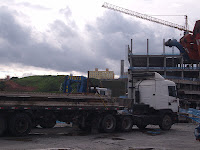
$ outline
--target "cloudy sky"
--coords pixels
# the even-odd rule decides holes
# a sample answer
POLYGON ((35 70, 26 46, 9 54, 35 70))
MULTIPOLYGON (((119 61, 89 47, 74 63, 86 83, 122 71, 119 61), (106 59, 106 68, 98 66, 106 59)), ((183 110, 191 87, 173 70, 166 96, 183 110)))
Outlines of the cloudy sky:
MULTIPOLYGON (((146 54, 146 39, 149 38, 150 54, 162 54, 162 43, 163 39, 175 38, 178 40, 183 36, 183 32, 175 29, 130 16, 101 7, 104 0, 18 0, 0 0, 0 78, 4 78, 6 75, 22 77, 31 75, 66 74, 72 73, 74 75, 86 75, 88 70, 93 70, 97 68, 104 70, 107 68, 114 71, 116 75, 119 75, 120 69, 120 59, 127 59, 126 52, 126 48, 132 37, 133 41, 133 50, 135 54, 146 54)), ((185 21, 184 16, 170 16, 173 15, 188 15, 190 29, 192 31, 195 21, 199 19, 199 0, 169 0, 165 1, 157 0, 106 0, 104 1, 118 6, 149 15, 169 15, 167 16, 154 16, 177 24, 184 25, 185 21)), ((172 49, 167 49, 167 53, 171 53, 172 49)), ((175 49, 175 53, 179 52, 175 49)))

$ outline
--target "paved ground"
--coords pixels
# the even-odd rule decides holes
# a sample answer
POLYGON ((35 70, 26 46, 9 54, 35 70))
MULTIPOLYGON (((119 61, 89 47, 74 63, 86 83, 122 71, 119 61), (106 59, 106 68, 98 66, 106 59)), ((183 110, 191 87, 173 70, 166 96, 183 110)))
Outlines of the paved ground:
POLYGON ((110 134, 96 133, 88 133, 80 131, 76 128, 72 128, 68 126, 57 124, 55 128, 51 129, 43 129, 41 128, 33 129, 30 135, 26 137, 10 137, 8 136, 4 137, 0 137, 0 149, 38 149, 48 149, 57 150, 58 148, 61 150, 114 150, 176 150, 200 150, 200 142, 196 141, 194 135, 194 128, 198 125, 190 124, 178 124, 174 125, 170 131, 160 131, 157 126, 148 126, 148 129, 144 131, 141 131, 134 127, 130 133, 120 133, 118 132, 110 134))

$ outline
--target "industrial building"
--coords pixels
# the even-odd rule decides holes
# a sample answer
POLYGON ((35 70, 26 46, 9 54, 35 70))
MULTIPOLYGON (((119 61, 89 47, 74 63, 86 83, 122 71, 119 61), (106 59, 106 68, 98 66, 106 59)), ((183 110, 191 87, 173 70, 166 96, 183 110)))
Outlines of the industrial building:
MULTIPOLYGON (((172 55, 165 54, 165 48, 163 45, 163 54, 159 55, 149 55, 148 40, 147 41, 147 51, 146 55, 129 55, 130 65, 130 69, 132 69, 136 72, 157 72, 167 79, 174 81, 177 85, 180 102, 181 107, 188 107, 199 108, 200 106, 200 63, 198 62, 191 62, 185 61, 181 55, 175 54, 170 54, 172 55)), ((121 76, 123 76, 124 75, 123 70, 124 63, 125 62, 121 61, 121 76)), ((164 44, 164 39, 163 42, 164 44)))
POLYGON ((107 67, 105 71, 99 71, 98 68, 95 68, 95 71, 88 71, 88 76, 89 78, 102 79, 114 79, 114 71, 109 71, 109 70, 107 67))

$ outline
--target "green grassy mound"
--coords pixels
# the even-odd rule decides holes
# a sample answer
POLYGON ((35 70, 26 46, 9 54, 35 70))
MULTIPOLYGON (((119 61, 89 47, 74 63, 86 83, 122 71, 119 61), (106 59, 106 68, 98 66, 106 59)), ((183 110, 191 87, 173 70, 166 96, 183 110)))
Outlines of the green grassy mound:
POLYGON ((30 87, 34 87, 36 89, 32 92, 59 92, 61 89, 63 81, 64 83, 65 77, 64 75, 56 76, 46 75, 48 76, 32 76, 21 78, 16 78, 10 79, 14 82, 22 86, 30 87))

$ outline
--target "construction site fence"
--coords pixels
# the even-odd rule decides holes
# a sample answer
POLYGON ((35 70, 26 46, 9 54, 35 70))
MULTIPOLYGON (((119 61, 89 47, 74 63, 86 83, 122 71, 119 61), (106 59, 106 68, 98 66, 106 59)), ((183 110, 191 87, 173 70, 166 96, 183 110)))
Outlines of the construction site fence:
POLYGON ((189 118, 198 123, 200 123, 200 110, 192 108, 186 109, 184 109, 180 108, 179 111, 179 115, 189 118), (186 114, 190 115, 188 116, 184 114, 186 114))

